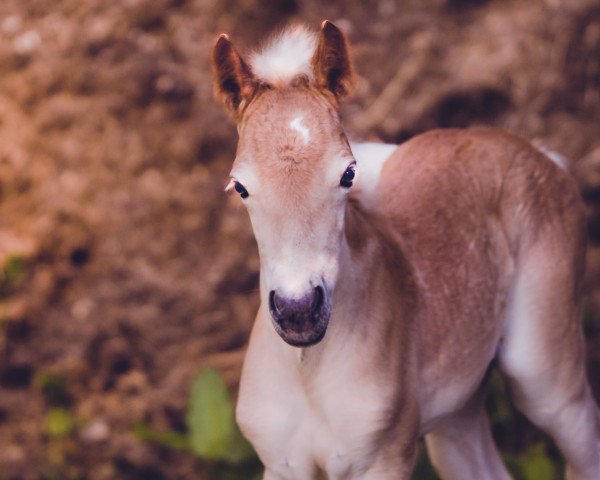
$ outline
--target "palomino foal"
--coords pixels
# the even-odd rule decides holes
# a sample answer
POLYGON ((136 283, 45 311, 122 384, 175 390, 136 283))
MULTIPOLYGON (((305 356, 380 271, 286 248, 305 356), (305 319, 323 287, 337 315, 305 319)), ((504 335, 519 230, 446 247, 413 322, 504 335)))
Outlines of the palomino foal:
POLYGON ((265 479, 410 479, 415 461, 418 437, 424 435, 431 460, 444 479, 478 480, 510 478, 496 450, 483 406, 482 384, 494 358, 509 381, 517 405, 534 423, 550 434, 566 457, 568 479, 600 480, 599 414, 586 379, 579 303, 585 247, 585 221, 581 202, 572 178, 530 144, 495 129, 435 130, 397 146, 374 144, 349 145, 340 122, 338 104, 351 88, 352 76, 345 37, 332 23, 324 22, 318 35, 299 27, 287 29, 246 63, 225 34, 219 38, 213 52, 218 94, 237 118, 239 143, 228 189, 238 191, 248 209, 261 258, 261 302, 244 365, 237 410, 238 422, 266 466, 265 479))

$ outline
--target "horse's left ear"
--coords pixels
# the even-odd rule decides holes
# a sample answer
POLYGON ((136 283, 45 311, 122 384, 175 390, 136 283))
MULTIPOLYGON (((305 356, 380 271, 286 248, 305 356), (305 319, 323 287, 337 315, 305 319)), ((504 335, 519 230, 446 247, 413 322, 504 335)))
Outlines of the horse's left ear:
POLYGON ((343 32, 331 22, 326 20, 322 23, 318 40, 318 44, 312 60, 312 64, 318 85, 330 91, 338 98, 342 98, 350 93, 354 80, 353 72, 349 56, 348 42, 343 32))
POLYGON ((215 89, 217 95, 234 113, 239 114, 244 101, 249 101, 254 94, 256 89, 256 81, 249 66, 240 55, 229 39, 228 35, 222 34, 218 39, 213 50, 213 65, 214 73, 216 78, 215 89))

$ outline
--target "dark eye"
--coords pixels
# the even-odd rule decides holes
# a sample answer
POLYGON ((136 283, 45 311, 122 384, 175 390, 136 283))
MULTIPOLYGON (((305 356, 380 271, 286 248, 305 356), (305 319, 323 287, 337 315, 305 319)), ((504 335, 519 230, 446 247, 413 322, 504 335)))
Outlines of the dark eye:
POLYGON ((241 198, 245 199, 246 198, 250 195, 249 194, 245 187, 240 183, 236 181, 234 187, 236 191, 240 194, 241 198))
POLYGON ((345 171, 340 180, 340 186, 345 188, 349 188, 352 186, 354 177, 355 177, 355 166, 351 164, 345 171))

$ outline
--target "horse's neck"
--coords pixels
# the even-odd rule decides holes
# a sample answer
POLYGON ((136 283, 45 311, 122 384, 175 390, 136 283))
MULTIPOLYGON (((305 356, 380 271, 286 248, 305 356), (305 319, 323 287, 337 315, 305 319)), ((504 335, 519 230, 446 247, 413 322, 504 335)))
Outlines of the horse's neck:
POLYGON ((344 358, 356 357, 367 363, 370 357, 376 363, 384 350, 389 357, 389 365, 392 369, 396 360, 407 361, 404 353, 394 351, 403 350, 407 353, 413 327, 413 310, 416 306, 416 294, 409 266, 399 245, 395 245, 393 241, 377 223, 377 219, 362 210, 358 204, 348 208, 345 232, 339 257, 339 272, 333 297, 333 312, 328 331, 321 343, 304 351, 300 357, 305 367, 309 369, 325 364, 324 357, 351 355, 344 358))

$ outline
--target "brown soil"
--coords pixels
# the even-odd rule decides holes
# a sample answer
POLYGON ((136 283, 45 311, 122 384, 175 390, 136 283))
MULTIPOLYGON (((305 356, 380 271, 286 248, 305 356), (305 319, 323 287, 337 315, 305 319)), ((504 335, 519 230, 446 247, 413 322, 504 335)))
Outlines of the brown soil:
MULTIPOLYGON (((236 128, 213 99, 209 53, 218 32, 227 31, 239 46, 255 45, 272 29, 294 19, 316 26, 327 17, 349 32, 359 79, 356 95, 343 109, 347 127, 354 138, 401 141, 429 128, 486 124, 501 126, 569 157, 589 208, 591 241, 600 242, 600 4, 597 0, 550 1, 464 0, 324 2, 313 0, 240 1, 180 0, 3 0, 0 4, 0 266, 17 253, 25 258, 25 274, 10 288, 0 289, 0 479, 69 478, 210 478, 202 463, 190 456, 136 440, 131 425, 141 421, 157 429, 183 430, 186 400, 191 383, 202 366, 215 366, 235 391, 244 347, 257 305, 258 259, 247 215, 236 198, 227 198, 221 190, 235 152, 236 128), (75 435, 59 441, 47 435, 44 420, 54 402, 67 407, 78 422, 75 435), (42 379, 51 377, 64 382, 62 399, 52 399, 42 379)), ((600 388, 600 249, 595 246, 589 251, 587 293, 590 367, 597 394, 600 388)))

